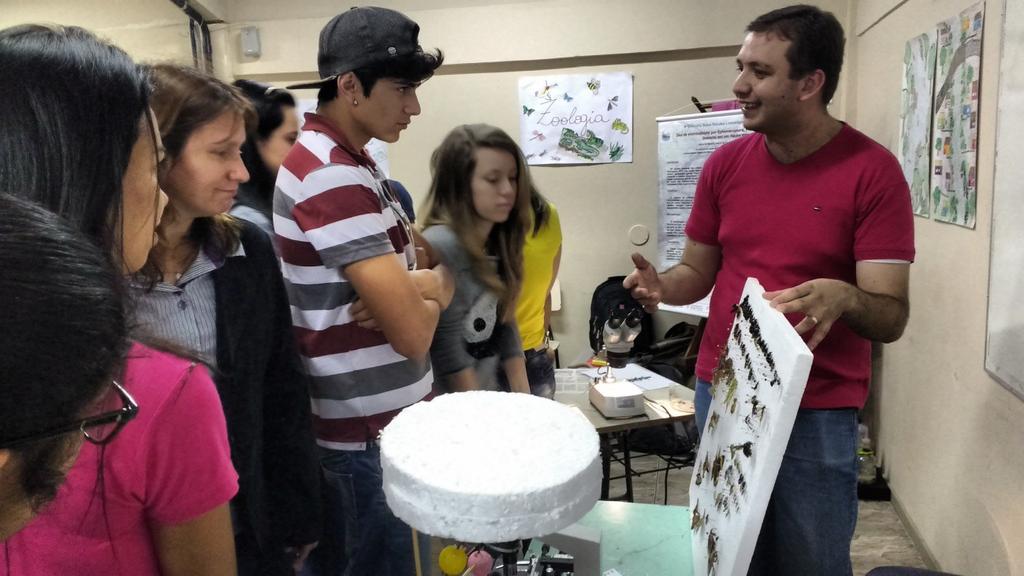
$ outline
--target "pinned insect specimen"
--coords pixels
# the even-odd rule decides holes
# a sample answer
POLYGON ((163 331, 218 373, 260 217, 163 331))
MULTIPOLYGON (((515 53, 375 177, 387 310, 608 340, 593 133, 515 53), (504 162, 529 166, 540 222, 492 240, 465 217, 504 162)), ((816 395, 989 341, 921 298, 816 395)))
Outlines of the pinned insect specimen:
POLYGON ((731 509, 728 495, 724 492, 715 492, 715 506, 718 511, 723 513, 728 518, 731 514, 731 509))
POLYGON ((712 412, 708 419, 708 423, 707 428, 709 433, 713 432, 717 426, 720 419, 720 415, 716 412, 712 412))
POLYGON ((719 357, 719 362, 712 374, 712 383, 715 388, 728 381, 734 379, 733 366, 732 360, 724 351, 719 357))
POLYGON ((721 472, 724 465, 725 460, 724 453, 719 453, 714 459, 711 471, 712 480, 714 485, 717 486, 719 481, 719 477, 721 472))
POLYGON ((617 95, 613 97, 608 99, 607 111, 610 111, 614 108, 618 106, 618 101, 619 97, 617 95))
POLYGON ((753 444, 751 441, 748 441, 743 443, 730 445, 729 449, 734 460, 737 456, 737 452, 742 452, 742 454, 748 458, 752 456, 753 450, 752 448, 753 444))
POLYGON ((751 431, 754 432, 763 424, 766 407, 764 403, 760 402, 756 395, 752 395, 748 401, 751 405, 751 412, 744 418, 744 422, 751 431))
POLYGON ((600 80, 599 80, 593 78, 586 83, 587 88, 595 95, 597 95, 600 89, 601 84, 600 80))
POLYGON ((528 106, 524 105, 522 106, 523 112, 524 114, 528 116, 532 114, 536 110, 533 108, 529 108, 528 106))
POLYGON ((697 530, 702 529, 707 519, 706 515, 702 515, 698 505, 699 504, 695 503, 691 511, 691 530, 697 530))
POLYGON ((714 574, 717 567, 718 559, 718 537, 716 531, 713 529, 709 531, 707 544, 708 568, 708 576, 714 574))

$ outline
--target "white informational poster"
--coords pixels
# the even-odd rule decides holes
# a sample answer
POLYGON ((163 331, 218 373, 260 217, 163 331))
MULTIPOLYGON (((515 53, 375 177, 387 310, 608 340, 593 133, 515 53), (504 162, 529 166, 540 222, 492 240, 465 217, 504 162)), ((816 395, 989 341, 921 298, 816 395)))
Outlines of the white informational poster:
POLYGON ((733 326, 712 381, 712 399, 695 462, 689 490, 691 509, 691 540, 694 576, 738 576, 746 575, 801 401, 813 360, 811 352, 783 314, 772 308, 763 297, 764 290, 756 279, 748 278, 735 312, 733 326))
POLYGON ((632 73, 617 73, 562 75, 520 77, 518 85, 520 112, 520 145, 529 165, 586 164, 632 162, 632 128, 633 122, 632 73))
MULTIPOLYGON (((367 152, 377 165, 378 169, 387 177, 390 178, 389 164, 387 150, 387 144, 379 140, 372 138, 365 146, 367 152)), ((305 120, 304 116, 306 112, 315 112, 317 105, 317 99, 299 99, 296 103, 296 111, 299 117, 299 129, 301 130, 305 120)))
MULTIPOLYGON (((740 110, 725 111, 656 118, 658 130, 659 212, 658 260, 655 264, 662 271, 680 262, 686 242, 684 228, 692 210, 698 178, 706 160, 714 150, 723 144, 748 133, 742 126, 743 117, 740 110)), ((704 317, 708 316, 710 295, 703 300, 689 306, 665 306, 661 309, 704 317)))

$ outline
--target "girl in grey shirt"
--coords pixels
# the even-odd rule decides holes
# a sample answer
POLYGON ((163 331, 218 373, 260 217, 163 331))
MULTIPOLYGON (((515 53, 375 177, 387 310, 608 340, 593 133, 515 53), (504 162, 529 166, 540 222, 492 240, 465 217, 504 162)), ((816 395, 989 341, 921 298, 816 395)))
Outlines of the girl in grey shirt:
POLYGON ((529 225, 530 187, 528 170, 520 149, 504 131, 490 125, 476 124, 459 126, 450 132, 432 155, 432 182, 423 210, 423 236, 429 242, 434 256, 446 264, 455 278, 455 292, 451 305, 442 312, 431 348, 431 358, 438 392, 499 389, 497 370, 503 370, 512 391, 530 393, 520 341, 514 318, 515 302, 522 276, 522 253, 526 230, 529 225))

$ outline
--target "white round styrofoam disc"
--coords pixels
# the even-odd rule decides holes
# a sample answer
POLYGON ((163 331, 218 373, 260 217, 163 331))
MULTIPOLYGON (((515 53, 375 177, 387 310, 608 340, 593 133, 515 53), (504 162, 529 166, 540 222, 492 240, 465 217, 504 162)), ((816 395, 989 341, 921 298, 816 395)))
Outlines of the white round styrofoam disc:
POLYGON ((420 402, 403 410, 381 433, 381 457, 384 489, 389 507, 399 518, 423 533, 475 543, 493 543, 548 535, 574 523, 591 509, 599 497, 601 476, 598 437, 592 425, 580 412, 560 403, 531 395, 497 392, 476 391, 442 395, 428 402, 420 402))

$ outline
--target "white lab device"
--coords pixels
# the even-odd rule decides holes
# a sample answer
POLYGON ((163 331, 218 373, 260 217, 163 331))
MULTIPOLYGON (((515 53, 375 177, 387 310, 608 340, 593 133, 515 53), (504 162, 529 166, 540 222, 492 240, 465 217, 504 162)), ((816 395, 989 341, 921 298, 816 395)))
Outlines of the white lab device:
POLYGON ((589 399, 592 405, 606 418, 627 418, 645 414, 644 390, 630 382, 617 380, 613 378, 609 380, 601 379, 590 388, 589 399))

